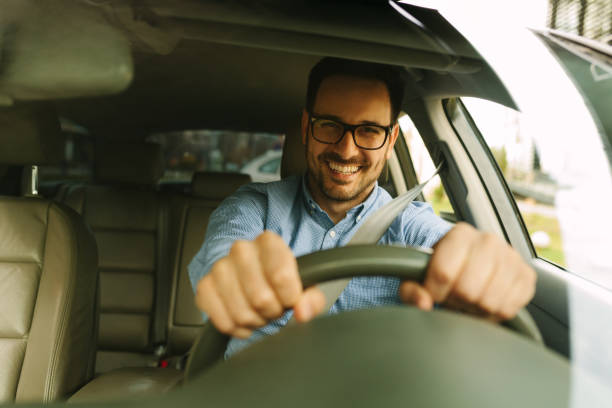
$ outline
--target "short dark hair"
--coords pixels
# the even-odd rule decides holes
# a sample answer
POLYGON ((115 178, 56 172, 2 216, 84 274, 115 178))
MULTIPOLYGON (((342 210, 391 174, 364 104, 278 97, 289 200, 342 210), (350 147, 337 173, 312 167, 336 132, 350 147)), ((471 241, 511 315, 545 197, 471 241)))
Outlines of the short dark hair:
POLYGON ((397 121, 403 100, 404 94, 405 82, 401 74, 400 67, 383 64, 330 57, 325 57, 318 62, 311 70, 308 78, 308 82, 306 100, 306 110, 311 114, 314 105, 317 93, 323 80, 329 77, 339 75, 379 80, 385 84, 389 92, 391 107, 391 120, 393 124, 397 121))

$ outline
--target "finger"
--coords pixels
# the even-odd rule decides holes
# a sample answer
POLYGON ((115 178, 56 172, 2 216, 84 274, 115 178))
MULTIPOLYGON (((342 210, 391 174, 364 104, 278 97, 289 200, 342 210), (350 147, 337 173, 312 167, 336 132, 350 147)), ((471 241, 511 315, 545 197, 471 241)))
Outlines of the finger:
POLYGON ((231 336, 243 339, 247 339, 252 335, 253 331, 253 330, 247 328, 241 327, 237 327, 231 334, 231 336))
POLYGON ((521 308, 525 307, 533 297, 535 293, 535 286, 536 274, 530 267, 524 266, 521 270, 499 311, 498 315, 505 320, 513 318, 521 308))
POLYGON ((434 302, 432 297, 430 293, 422 286, 415 282, 403 282, 400 286, 399 291, 399 295, 403 302, 413 305, 423 310, 432 310, 434 302))
POLYGON ((269 285, 273 290, 283 307, 288 308, 293 307, 298 300, 302 293, 302 284, 298 272, 296 259, 291 251, 281 237, 271 231, 266 231, 255 239, 258 247, 259 257, 265 276, 269 285))
MULTIPOLYGON (((503 268, 498 263, 496 270, 487 285, 478 303, 481 309, 492 315, 498 314, 508 295, 517 276, 516 270, 513 268, 503 268)), ((502 262, 513 264, 521 259, 518 254, 511 252, 504 258, 506 259, 502 262)))
POLYGON ((321 290, 318 287, 314 286, 305 290, 293 309, 295 318, 299 322, 306 322, 325 311, 325 307, 326 301, 325 296, 321 290))
POLYGON ((214 286, 214 282, 210 274, 200 280, 196 289, 196 304, 199 309, 207 314, 209 319, 216 328, 222 333, 230 335, 232 334, 236 327, 231 317, 225 307, 223 302, 216 291, 214 286))
POLYGON ((226 309, 237 327, 250 328, 260 327, 266 324, 266 320, 257 314, 251 307, 242 290, 241 285, 238 279, 236 268, 232 258, 223 258, 214 265, 210 273, 214 281, 216 291, 223 302, 226 309))
POLYGON ((252 242, 244 241, 236 241, 230 251, 230 255, 235 264, 241 286, 242 291, 245 295, 252 309, 267 321, 281 316, 283 312, 283 307, 265 278, 262 266, 259 261, 259 255, 256 247, 252 242))
POLYGON ((476 316, 483 317, 488 316, 476 305, 468 303, 464 300, 451 292, 443 304, 446 308, 457 311, 470 314, 476 316))
POLYGON ((434 247, 434 251, 428 267, 424 285, 425 289, 431 294, 435 302, 443 302, 447 297, 455 283, 469 255, 471 247, 471 242, 477 237, 477 231, 467 223, 458 223, 455 227, 442 238, 434 247))
MULTIPOLYGON (((498 269, 498 260, 505 252, 509 252, 507 248, 507 244, 493 234, 485 233, 479 233, 471 242, 468 256, 460 272, 455 284, 451 290, 454 295, 468 304, 477 304, 483 295, 488 284, 498 269)), ((502 293, 497 295, 503 295, 503 291, 502 293)))

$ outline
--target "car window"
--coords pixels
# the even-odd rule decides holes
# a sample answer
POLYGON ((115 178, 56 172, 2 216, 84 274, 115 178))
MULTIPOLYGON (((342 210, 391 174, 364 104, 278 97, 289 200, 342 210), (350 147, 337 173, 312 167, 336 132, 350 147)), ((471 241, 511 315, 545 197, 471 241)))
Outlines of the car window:
MULTIPOLYGON (((190 181, 194 172, 204 171, 211 172, 243 172, 251 175, 253 181, 259 181, 261 162, 254 169, 250 164, 270 154, 276 154, 276 168, 280 162, 280 156, 285 135, 259 132, 247 132, 208 130, 187 130, 174 132, 156 133, 149 136, 146 140, 161 144, 164 153, 165 171, 160 183, 186 182, 190 181)), ((271 173, 269 170, 263 173, 271 173)))
MULTIPOLYGON (((401 130, 409 150, 415 172, 419 183, 426 181, 434 172, 436 167, 433 162, 416 127, 408 115, 404 114, 399 117, 399 122, 401 130)), ((455 222, 454 211, 439 176, 435 176, 426 186, 423 191, 423 198, 432 206, 435 213, 448 221, 455 222)))
POLYGON ((280 158, 275 158, 265 163, 259 167, 259 171, 263 172, 264 173, 275 173, 279 171, 280 165, 280 158))
POLYGON ((54 197, 62 184, 72 184, 77 183, 90 182, 93 178, 94 151, 95 147, 94 139, 84 127, 80 126, 65 118, 60 118, 61 129, 64 136, 63 160, 58 164, 48 165, 42 165, 38 166, 39 189, 38 190, 41 195, 47 197, 54 197))
POLYGON ((475 98, 462 98, 463 103, 488 146, 514 198, 528 232, 537 256, 561 266, 566 266, 565 256, 556 205, 555 197, 560 185, 542 164, 541 153, 537 148, 529 126, 520 112, 486 100, 475 98))

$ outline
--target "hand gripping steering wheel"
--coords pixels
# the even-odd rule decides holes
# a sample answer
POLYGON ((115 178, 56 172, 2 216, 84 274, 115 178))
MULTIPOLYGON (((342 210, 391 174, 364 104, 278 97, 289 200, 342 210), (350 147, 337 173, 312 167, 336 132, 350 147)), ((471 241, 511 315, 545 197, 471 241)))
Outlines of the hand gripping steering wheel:
MULTIPOLYGON (((430 254, 421 249, 409 247, 366 245, 354 245, 316 252, 297 258, 298 270, 305 288, 317 284, 333 280, 352 277, 375 276, 383 276, 396 277, 404 280, 423 281, 430 258, 430 254)), ((223 358, 229 337, 220 333, 211 323, 207 322, 191 350, 185 373, 186 381, 223 358)), ((505 323, 505 325, 537 342, 542 344, 542 337, 535 323, 527 311, 523 309, 511 320, 505 323)))

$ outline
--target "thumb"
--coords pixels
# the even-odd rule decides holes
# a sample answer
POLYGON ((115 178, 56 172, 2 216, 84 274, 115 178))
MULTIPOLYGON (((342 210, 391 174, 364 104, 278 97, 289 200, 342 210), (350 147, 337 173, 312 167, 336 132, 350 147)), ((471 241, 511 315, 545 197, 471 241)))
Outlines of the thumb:
POLYGON ((296 321, 303 323, 308 321, 324 311, 325 303, 325 297, 322 291, 317 286, 313 286, 305 290, 300 297, 294 307, 294 314, 296 321))
POLYGON ((399 294, 402 301, 408 304, 414 305, 420 309, 425 310, 431 310, 433 307, 433 299, 430 293, 422 286, 415 282, 408 281, 406 282, 402 282, 399 289, 399 294))

